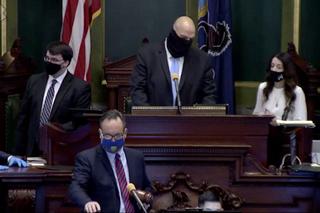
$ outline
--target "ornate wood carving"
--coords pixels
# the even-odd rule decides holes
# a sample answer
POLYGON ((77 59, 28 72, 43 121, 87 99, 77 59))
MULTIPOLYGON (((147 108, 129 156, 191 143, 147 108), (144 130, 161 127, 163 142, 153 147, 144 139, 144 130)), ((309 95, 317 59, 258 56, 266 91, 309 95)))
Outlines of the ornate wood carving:
MULTIPOLYGON (((231 192, 218 185, 210 184, 205 180, 199 184, 195 184, 192 179, 190 175, 183 172, 177 172, 179 173, 172 174, 167 184, 162 184, 158 181, 153 181, 153 187, 155 191, 154 208, 161 206, 170 206, 165 210, 183 210, 187 208, 194 208, 198 207, 197 202, 195 206, 191 201, 197 201, 200 194, 206 191, 212 191, 219 198, 221 203, 224 210, 239 209, 243 203, 243 199, 231 192), (166 193, 168 197, 168 191, 171 198, 160 198, 166 193), (161 201, 165 200, 167 202, 165 204, 161 201), (177 186, 182 184, 182 188, 177 186)), ((153 209, 156 210, 162 210, 160 209, 153 209)))
POLYGON ((35 199, 36 195, 35 194, 35 190, 31 189, 15 189, 11 190, 8 190, 8 212, 34 212, 35 210, 35 199))
POLYGON ((129 96, 129 81, 136 59, 136 55, 111 63, 106 63, 104 66, 104 77, 106 81, 106 86, 107 102, 106 104, 108 109, 117 109, 122 112, 125 112, 125 98, 129 96))

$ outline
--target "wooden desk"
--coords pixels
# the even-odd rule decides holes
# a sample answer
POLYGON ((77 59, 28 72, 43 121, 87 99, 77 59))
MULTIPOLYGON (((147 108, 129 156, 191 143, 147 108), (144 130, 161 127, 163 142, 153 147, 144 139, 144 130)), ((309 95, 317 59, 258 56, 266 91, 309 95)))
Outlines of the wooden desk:
MULTIPOLYGON (((320 190, 319 175, 307 173, 295 174, 285 174, 277 175, 266 172, 255 167, 256 171, 252 168, 256 165, 246 166, 245 158, 246 150, 250 147, 244 147, 235 151, 233 147, 213 146, 201 149, 189 149, 184 148, 185 152, 160 153, 156 156, 146 156, 147 172, 151 180, 166 184, 170 178, 170 175, 179 171, 184 171, 195 185, 199 185, 207 183, 212 184, 217 184, 226 188, 235 193, 243 198, 245 202, 243 206, 240 210, 243 213, 269 212, 280 213, 288 212, 303 213, 316 213, 320 211, 320 190)), ((1 204, 9 205, 9 209, 19 209, 11 212, 79 212, 80 210, 71 205, 68 205, 67 195, 67 191, 71 178, 71 167, 56 167, 52 167, 43 169, 31 168, 22 169, 18 168, 11 168, 5 171, 0 171, 0 182, 1 204), (22 190, 29 190, 26 193, 23 191, 19 197, 18 189, 22 190), (15 200, 20 198, 20 202, 15 200)), ((158 202, 158 208, 168 206, 168 200, 158 202)), ((5 212, 5 208, 1 206, 1 212, 5 212)), ((180 189, 181 184, 176 185, 180 189)))
POLYGON ((10 168, 4 171, 0 171, 0 179, 1 183, 0 187, 1 193, 1 209, 5 209, 9 212, 37 212, 41 213, 46 212, 53 212, 60 208, 67 200, 66 196, 68 187, 71 181, 72 167, 50 166, 51 167, 35 168, 10 168))
MULTIPOLYGON (((245 200, 241 212, 245 213, 268 212, 280 213, 287 212, 305 213, 314 212, 320 212, 320 184, 318 175, 308 173, 296 174, 290 174, 284 173, 276 174, 264 167, 266 160, 266 149, 268 130, 268 124, 272 118, 268 117, 246 116, 219 116, 215 117, 179 116, 127 116, 128 137, 125 145, 144 151, 147 173, 151 181, 157 181, 166 184, 173 173, 182 172, 188 174, 195 184, 207 183, 216 184, 226 188, 240 196, 245 200)), ((81 135, 77 133, 78 139, 69 144, 71 133, 63 132, 58 133, 52 142, 54 146, 59 146, 61 151, 52 154, 67 158, 67 162, 73 163, 73 156, 66 154, 66 150, 75 149, 83 149, 91 147, 99 143, 97 117, 91 117, 91 124, 84 128, 81 135)), ((157 209, 164 208, 164 204, 168 205, 168 200, 160 201, 157 209)))

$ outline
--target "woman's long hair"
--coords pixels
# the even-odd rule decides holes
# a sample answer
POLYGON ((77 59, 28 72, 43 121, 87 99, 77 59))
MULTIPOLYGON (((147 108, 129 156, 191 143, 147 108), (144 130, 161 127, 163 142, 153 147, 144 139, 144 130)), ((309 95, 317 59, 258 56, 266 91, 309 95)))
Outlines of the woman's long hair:
POLYGON ((267 101, 269 97, 270 92, 271 93, 274 86, 274 82, 271 76, 270 69, 271 71, 271 64, 272 60, 274 57, 278 59, 282 62, 284 71, 283 70, 284 84, 284 90, 287 102, 292 102, 295 100, 296 96, 294 92, 294 90, 297 84, 296 77, 296 73, 295 66, 291 60, 291 56, 287 53, 282 53, 282 52, 272 56, 272 57, 269 61, 267 68, 267 72, 266 77, 267 86, 263 89, 263 93, 265 97, 266 102, 267 101))

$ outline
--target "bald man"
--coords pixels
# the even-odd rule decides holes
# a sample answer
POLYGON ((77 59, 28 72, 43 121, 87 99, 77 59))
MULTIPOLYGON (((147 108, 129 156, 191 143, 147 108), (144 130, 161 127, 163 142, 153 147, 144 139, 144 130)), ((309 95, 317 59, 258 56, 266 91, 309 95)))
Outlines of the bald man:
POLYGON ((177 97, 174 79, 177 84, 182 106, 191 106, 195 104, 200 104, 211 105, 215 103, 215 88, 213 71, 210 60, 207 54, 198 49, 191 46, 192 40, 195 36, 196 29, 192 19, 186 16, 181 16, 174 23, 172 29, 163 42, 155 44, 148 44, 141 48, 137 55, 137 62, 131 77, 131 89, 130 93, 132 100, 134 106, 173 106, 177 104, 177 97))

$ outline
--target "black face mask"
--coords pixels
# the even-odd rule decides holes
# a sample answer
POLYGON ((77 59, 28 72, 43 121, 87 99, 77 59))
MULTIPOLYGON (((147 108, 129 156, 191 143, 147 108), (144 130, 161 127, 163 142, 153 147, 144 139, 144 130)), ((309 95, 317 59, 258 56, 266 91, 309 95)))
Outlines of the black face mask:
POLYGON ((61 65, 52 63, 50 62, 45 62, 45 68, 46 72, 50 75, 54 75, 55 74, 61 69, 61 65))
POLYGON ((188 40, 186 40, 182 38, 179 37, 173 29, 172 29, 169 34, 167 38, 167 47, 171 55, 175 58, 181 57, 186 55, 188 52, 192 43, 192 39, 188 40))
POLYGON ((278 82, 284 79, 283 72, 277 72, 270 70, 270 77, 272 81, 277 82, 278 82))

